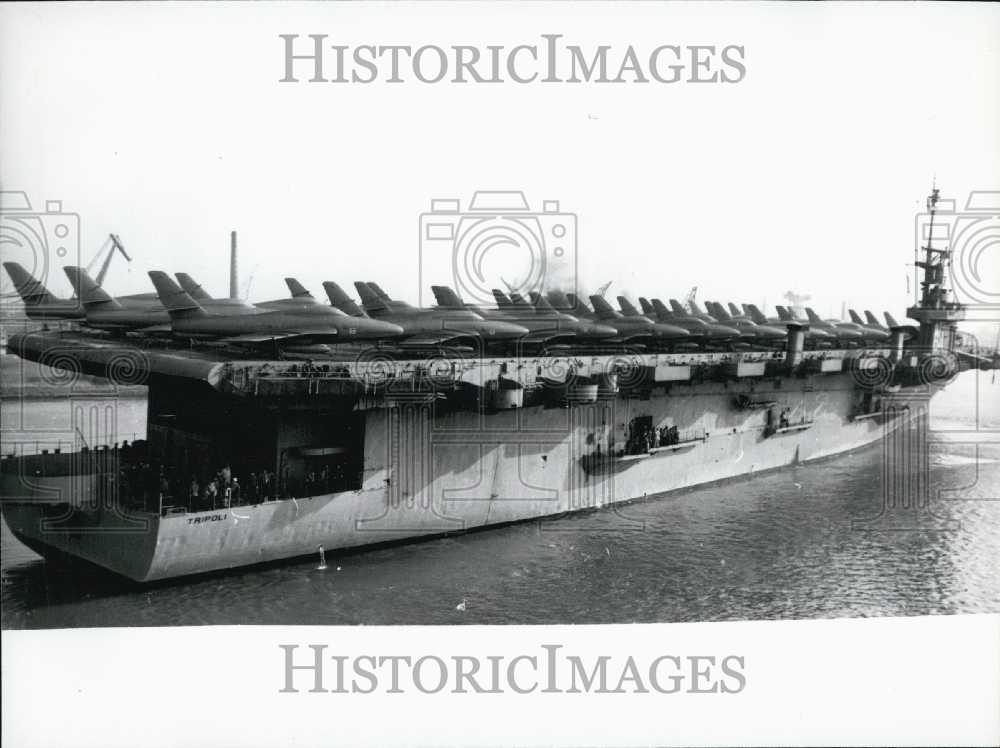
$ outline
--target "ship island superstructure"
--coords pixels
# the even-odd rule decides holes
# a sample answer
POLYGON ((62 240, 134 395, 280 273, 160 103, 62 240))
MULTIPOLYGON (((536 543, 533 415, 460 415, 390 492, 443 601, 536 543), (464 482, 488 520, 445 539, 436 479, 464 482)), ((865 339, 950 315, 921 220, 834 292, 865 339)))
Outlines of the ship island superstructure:
MULTIPOLYGON (((235 355, 231 349, 89 333, 43 331, 12 335, 7 348, 26 361, 148 388, 147 437, 139 442, 37 455, 13 455, 0 462, 3 516, 16 537, 38 553, 85 560, 140 582, 232 568, 339 549, 406 540, 601 508, 673 490, 753 474, 862 447, 901 427, 967 364, 955 351, 955 325, 963 316, 962 306, 947 298, 943 251, 927 250, 920 300, 907 314, 919 323, 919 335, 910 327, 894 326, 884 340, 847 346, 810 344, 808 320, 786 319, 787 336, 780 345, 647 348, 642 346, 527 346, 516 342, 434 355, 385 345, 305 359, 235 355), (204 476, 222 467, 220 494, 205 498, 204 476)), ((92 433, 94 420, 113 424, 117 400, 81 409, 80 432, 92 433)))

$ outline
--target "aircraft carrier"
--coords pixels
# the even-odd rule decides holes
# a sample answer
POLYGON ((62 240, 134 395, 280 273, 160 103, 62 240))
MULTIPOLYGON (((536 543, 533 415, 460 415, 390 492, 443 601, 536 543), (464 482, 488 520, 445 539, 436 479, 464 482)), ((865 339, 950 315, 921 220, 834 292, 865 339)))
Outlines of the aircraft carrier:
MULTIPOLYGON (((291 298, 257 305, 212 298, 188 276, 150 273, 157 297, 113 298, 78 268, 67 268, 80 303, 67 305, 8 266, 31 315, 76 320, 71 330, 46 330, 10 335, 9 352, 73 376, 87 373, 120 385, 148 385, 148 436, 136 443, 81 447, 72 452, 5 456, 0 465, 3 518, 19 541, 46 557, 81 559, 142 582, 496 525, 602 508, 673 490, 758 473, 863 447, 926 415, 929 399, 963 369, 996 364, 962 353, 956 327, 966 312, 950 295, 948 251, 925 247, 920 295, 903 325, 853 315, 848 323, 782 308, 769 319, 753 304, 699 307, 640 298, 641 311, 622 296, 616 309, 599 294, 586 300, 558 292, 517 295, 496 291, 497 308, 469 308, 447 287, 434 287, 438 306, 424 311, 394 300, 373 283, 356 283, 360 306, 335 283, 324 284, 332 304, 322 304, 290 278, 291 298)), ((114 397, 85 417, 113 423, 114 397)))

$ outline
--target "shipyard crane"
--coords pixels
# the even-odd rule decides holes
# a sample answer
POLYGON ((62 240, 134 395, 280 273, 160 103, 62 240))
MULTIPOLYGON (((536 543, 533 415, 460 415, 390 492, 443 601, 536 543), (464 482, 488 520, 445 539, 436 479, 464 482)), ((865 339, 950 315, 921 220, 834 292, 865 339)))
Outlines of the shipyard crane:
POLYGON ((787 290, 783 296, 792 306, 799 306, 811 300, 811 295, 807 294, 800 294, 791 290, 787 290))
POLYGON ((686 295, 684 302, 685 307, 692 313, 696 313, 694 306, 697 296, 698 286, 693 286, 686 295))
POLYGON ((110 233, 87 267, 87 272, 92 273, 94 267, 104 252, 107 251, 107 254, 96 277, 96 281, 99 286, 103 285, 103 281, 109 268, 111 260, 117 250, 123 255, 128 262, 131 262, 131 258, 125 249, 118 234, 110 233))

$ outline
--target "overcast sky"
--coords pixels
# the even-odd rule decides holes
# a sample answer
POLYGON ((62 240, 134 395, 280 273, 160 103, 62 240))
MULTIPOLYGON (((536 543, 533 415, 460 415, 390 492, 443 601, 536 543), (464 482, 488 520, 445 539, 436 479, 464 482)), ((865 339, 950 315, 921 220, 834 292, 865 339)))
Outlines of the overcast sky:
MULTIPOLYGON (((0 179, 4 190, 24 190, 36 209, 53 199, 81 217, 80 251, 85 265, 110 231, 118 233, 135 259, 131 265, 116 261, 104 285, 115 294, 150 290, 146 270, 188 271, 218 295, 228 290, 228 231, 239 229, 242 282, 254 300, 284 296, 283 276, 296 275, 319 296, 322 281, 378 280, 392 295, 418 300, 418 219, 434 198, 459 198, 464 208, 475 190, 521 189, 534 208, 551 199, 578 217, 578 258, 585 286, 613 280, 612 292, 681 298, 696 284, 701 298, 779 303, 787 290, 811 295, 820 314, 839 313, 842 303, 901 313, 906 305, 906 263, 912 261, 914 218, 935 178, 945 194, 964 202, 969 189, 1000 189, 1000 8, 994 5, 730 4, 717 5, 561 4, 434 5, 45 5, 0 7, 0 179), (745 48, 746 77, 735 85, 618 85, 290 84, 278 82, 284 73, 282 33, 325 33, 341 44, 538 44, 541 34, 560 33, 568 44, 652 47, 662 44, 739 44, 745 48)), ((57 259, 48 277, 52 291, 70 295, 57 259)))

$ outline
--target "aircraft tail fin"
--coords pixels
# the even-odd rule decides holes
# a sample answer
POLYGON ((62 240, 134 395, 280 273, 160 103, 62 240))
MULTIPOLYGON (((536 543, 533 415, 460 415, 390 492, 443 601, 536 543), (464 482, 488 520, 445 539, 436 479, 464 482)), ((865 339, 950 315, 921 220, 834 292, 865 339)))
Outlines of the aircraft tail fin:
POLYGON ((518 292, 510 292, 510 298, 514 307, 524 308, 530 306, 529 302, 518 292))
POLYGON ((642 311, 644 315, 655 315, 655 310, 651 303, 646 297, 639 297, 638 300, 642 311))
POLYGON ((392 301, 391 297, 384 291, 381 288, 376 282, 369 281, 367 284, 370 289, 374 292, 377 297, 385 301, 392 301))
POLYGON ((880 328, 882 325, 875 316, 870 310, 865 310, 865 317, 869 325, 880 328))
POLYGON ((631 302, 623 295, 619 295, 617 299, 621 312, 626 316, 641 316, 639 312, 631 302))
POLYGON ((439 307, 453 309, 461 309, 465 308, 465 304, 454 290, 447 286, 432 285, 431 288, 435 298, 439 307))
POLYGON ((562 310, 567 310, 571 309, 571 303, 567 297, 566 293, 560 290, 554 290, 556 289, 548 291, 547 298, 554 308, 562 310))
POLYGON ((149 271, 149 276, 155 287, 160 301, 166 309, 171 319, 195 316, 203 316, 205 312, 201 305, 176 283, 169 275, 162 271, 149 271))
POLYGON ((680 303, 675 299, 671 298, 669 301, 670 307, 673 312, 683 315, 687 315, 688 313, 680 303))
POLYGON ((354 302, 339 285, 331 281, 324 281, 323 286, 331 303, 331 305, 348 315, 358 317, 363 317, 367 316, 364 311, 354 302))
POLYGON ((570 311, 574 314, 586 313, 590 311, 585 302, 574 293, 566 293, 565 296, 570 305, 570 311))
POLYGON ((885 319, 887 324, 890 328, 899 326, 898 323, 889 312, 885 311, 884 314, 885 319))
POLYGON ((615 317, 615 312, 613 308, 610 304, 604 297, 597 294, 591 294, 590 300, 595 312, 600 319, 606 319, 615 317))
POLYGON ((3 264, 14 285, 16 290, 26 306, 31 306, 46 303, 51 303, 58 300, 39 280, 34 277, 22 266, 15 262, 4 262, 3 264))
POLYGON ((72 266, 65 266, 64 270, 77 296, 85 310, 101 307, 107 309, 121 309, 121 304, 100 287, 83 268, 72 266))
POLYGON ((497 307, 501 309, 512 307, 512 301, 499 289, 492 289, 492 293, 497 304, 497 307))
POLYGON ((809 322, 814 323, 818 323, 822 321, 812 308, 806 306, 805 310, 809 322))
POLYGON ((293 298, 313 298, 312 294, 295 278, 286 276, 285 281, 290 293, 293 298))
POLYGON ((737 305, 732 302, 728 303, 729 310, 732 316, 737 317, 742 316, 744 313, 737 305))
POLYGON ((384 301, 368 283, 359 281, 355 281, 354 285, 360 297, 362 307, 366 312, 379 311, 387 309, 384 301))
POLYGON ((662 300, 658 298, 653 298, 651 303, 658 317, 662 319, 669 319, 672 317, 672 313, 667 307, 662 300))
POLYGON ((778 314, 780 320, 785 321, 793 321, 793 317, 787 308, 781 305, 776 305, 775 308, 778 314))
POLYGON ((751 319, 757 324, 767 324, 768 321, 766 317, 755 304, 748 304, 744 307, 750 315, 751 319))
POLYGON ((713 315, 718 321, 731 321, 732 317, 722 304, 718 302, 706 302, 706 304, 709 308, 709 313, 713 315))
POLYGON ((539 293, 532 293, 535 310, 539 313, 550 313, 554 311, 553 307, 547 298, 539 293))
POLYGON ((180 272, 175 274, 177 281, 183 290, 188 293, 191 297, 197 301, 211 301, 212 297, 187 273, 180 272))
POLYGON ((856 324, 860 325, 864 325, 865 323, 860 316, 853 308, 848 311, 850 321, 856 324))

